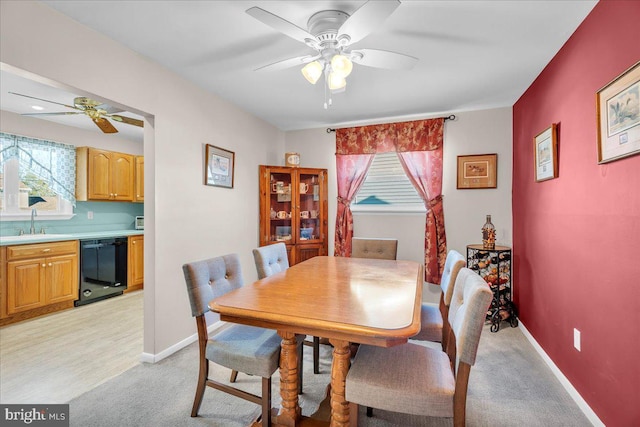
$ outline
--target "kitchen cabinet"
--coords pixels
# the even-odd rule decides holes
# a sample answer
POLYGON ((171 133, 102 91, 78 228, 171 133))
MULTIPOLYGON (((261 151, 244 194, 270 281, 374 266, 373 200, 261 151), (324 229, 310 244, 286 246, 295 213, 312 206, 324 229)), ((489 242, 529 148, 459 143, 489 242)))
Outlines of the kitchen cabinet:
POLYGON ((144 235, 137 235, 128 237, 128 275, 127 292, 144 288, 143 287, 144 277, 144 235))
POLYGON ((144 156, 135 156, 135 169, 134 202, 144 202, 144 156))
POLYGON ((26 318, 52 311, 73 306, 73 301, 78 298, 79 271, 78 266, 78 241, 65 241, 58 242, 10 246, 6 247, 6 317, 42 308, 46 311, 41 311, 22 317, 26 318), (62 307, 59 303, 66 303, 62 307))
POLYGON ((133 155, 86 147, 77 147, 76 152, 76 200, 81 201, 127 201, 132 202, 134 198, 135 162, 133 155))
POLYGON ((328 225, 327 180, 327 169, 271 166, 261 165, 259 171, 260 210, 259 221, 259 245, 263 246, 279 242, 286 243, 289 264, 293 265, 315 256, 328 255, 328 240, 327 231, 328 225))

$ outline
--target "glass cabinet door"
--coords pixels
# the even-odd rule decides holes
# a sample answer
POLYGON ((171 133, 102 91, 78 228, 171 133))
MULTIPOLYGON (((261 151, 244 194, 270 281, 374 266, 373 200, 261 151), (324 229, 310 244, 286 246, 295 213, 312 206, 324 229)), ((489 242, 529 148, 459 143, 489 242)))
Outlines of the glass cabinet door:
POLYGON ((299 227, 298 241, 302 242, 312 240, 320 240, 321 231, 321 218, 322 214, 321 210, 320 187, 320 176, 316 173, 300 173, 298 185, 299 209, 299 227))
POLYGON ((292 201, 292 189, 294 184, 291 173, 271 171, 269 178, 270 209, 269 214, 269 240, 272 242, 279 242, 292 243, 293 235, 293 225, 295 222, 292 217, 295 213, 292 201))

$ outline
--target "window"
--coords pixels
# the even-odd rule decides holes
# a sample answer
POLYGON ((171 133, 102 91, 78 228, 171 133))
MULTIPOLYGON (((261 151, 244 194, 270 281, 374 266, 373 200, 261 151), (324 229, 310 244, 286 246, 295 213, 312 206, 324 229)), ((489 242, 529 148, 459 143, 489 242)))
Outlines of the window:
POLYGON ((75 146, 62 144, 49 141, 28 138, 10 134, 0 133, 0 216, 5 220, 24 220, 29 216, 33 208, 37 209, 39 215, 45 216, 49 219, 69 219, 73 214, 75 183, 75 146))
POLYGON ((424 204, 404 171, 396 152, 376 154, 363 184, 354 198, 351 206, 352 212, 387 212, 391 211, 410 212, 425 212, 424 204))

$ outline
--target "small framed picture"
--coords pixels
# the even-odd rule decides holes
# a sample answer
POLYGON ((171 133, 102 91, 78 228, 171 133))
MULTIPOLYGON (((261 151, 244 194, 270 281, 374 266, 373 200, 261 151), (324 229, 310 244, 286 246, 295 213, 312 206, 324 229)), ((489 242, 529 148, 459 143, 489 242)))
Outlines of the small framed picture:
POLYGON ((217 186, 228 188, 233 188, 234 184, 234 173, 235 153, 212 145, 206 144, 205 185, 217 186))
POLYGON ((598 163, 602 164, 640 153, 640 61, 617 77, 596 93, 596 104, 598 123, 597 141, 598 155, 598 163))
POLYGON ((534 138, 534 174, 536 182, 544 181, 558 177, 558 159, 557 136, 557 128, 555 123, 534 138))
POLYGON ((497 154, 483 154, 481 155, 463 155, 457 157, 457 189, 478 189, 497 188, 497 154))

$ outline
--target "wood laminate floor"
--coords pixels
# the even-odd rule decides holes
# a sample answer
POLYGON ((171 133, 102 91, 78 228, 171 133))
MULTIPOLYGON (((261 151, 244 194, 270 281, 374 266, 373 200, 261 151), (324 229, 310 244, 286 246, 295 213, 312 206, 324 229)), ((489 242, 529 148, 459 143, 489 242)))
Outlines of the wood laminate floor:
POLYGON ((64 403, 138 364, 143 350, 143 291, 137 291, 109 299, 0 328, 0 402, 37 404, 48 403, 64 403))

